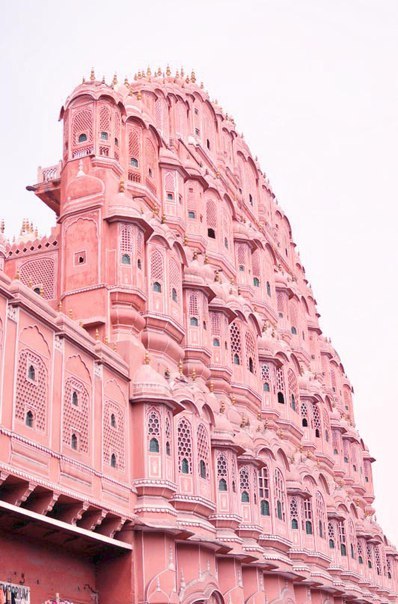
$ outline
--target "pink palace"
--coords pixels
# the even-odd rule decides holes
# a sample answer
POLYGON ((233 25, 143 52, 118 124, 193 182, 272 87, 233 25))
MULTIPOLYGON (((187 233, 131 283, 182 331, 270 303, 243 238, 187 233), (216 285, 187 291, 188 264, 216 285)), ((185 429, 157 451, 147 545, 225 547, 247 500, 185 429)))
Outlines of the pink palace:
POLYGON ((11 244, 0 234, 0 600, 15 604, 65 602, 76 604, 375 604, 397 602, 398 554, 374 519, 371 455, 355 427, 351 386, 338 355, 319 327, 316 302, 294 243, 290 224, 234 122, 189 74, 140 71, 131 82, 106 84, 92 75, 71 93, 60 113, 64 126, 61 162, 39 171, 37 184, 27 187, 54 211, 55 224, 49 237, 40 237, 29 220, 25 220, 20 234, 11 244))

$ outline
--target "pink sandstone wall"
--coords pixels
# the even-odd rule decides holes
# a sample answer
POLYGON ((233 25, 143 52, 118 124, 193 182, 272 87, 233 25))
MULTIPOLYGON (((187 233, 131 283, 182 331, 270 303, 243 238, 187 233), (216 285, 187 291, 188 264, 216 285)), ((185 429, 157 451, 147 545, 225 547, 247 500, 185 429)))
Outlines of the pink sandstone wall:
POLYGON ((374 461, 355 427, 353 389, 339 357, 319 326, 316 304, 287 219, 261 169, 229 116, 208 95, 194 76, 139 72, 132 82, 107 84, 92 77, 72 91, 60 113, 64 124, 62 159, 58 165, 39 170, 38 183, 29 188, 54 211, 57 220, 49 237, 41 237, 28 219, 12 244, 0 233, 0 582, 24 581, 31 589, 31 602, 39 603, 56 594, 73 602, 120 603, 297 604, 389 603, 397 601, 397 553, 376 522, 371 465, 374 461))

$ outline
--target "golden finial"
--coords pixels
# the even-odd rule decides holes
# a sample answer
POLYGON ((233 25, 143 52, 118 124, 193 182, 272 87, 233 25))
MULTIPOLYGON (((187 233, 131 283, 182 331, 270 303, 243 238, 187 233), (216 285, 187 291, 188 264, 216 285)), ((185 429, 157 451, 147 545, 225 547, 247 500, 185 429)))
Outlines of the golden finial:
POLYGON ((190 79, 188 75, 187 74, 185 81, 187 83, 191 82, 190 81, 190 79))
POLYGON ((203 89, 204 87, 204 85, 202 81, 200 84, 200 88, 203 89))
POLYGON ((62 300, 60 300, 58 304, 58 311, 61 312, 62 312, 62 305, 63 307, 62 302, 62 300))
POLYGON ((186 245, 187 245, 188 241, 187 235, 185 233, 183 239, 183 244, 186 245))
POLYGON ((112 350, 116 352, 117 351, 117 347, 116 342, 113 342, 112 349, 112 350))
POLYGON ((192 70, 191 75, 191 79, 192 83, 195 83, 196 81, 196 76, 194 70, 192 70))
POLYGON ((194 367, 192 370, 191 376, 193 381, 195 381, 197 376, 196 374, 196 370, 194 367))
POLYGON ((95 338, 98 342, 99 340, 99 332, 98 328, 96 328, 95 333, 95 338))
POLYGON ((210 381, 209 385, 209 389, 212 394, 214 391, 214 386, 213 381, 210 381))
POLYGON ((148 351, 146 349, 144 357, 144 363, 145 365, 149 365, 150 363, 150 359, 148 351))
POLYGON ((124 80, 124 84, 127 88, 129 86, 129 82, 127 77, 126 76, 124 80))
POLYGON ((31 288, 32 288, 33 284, 33 282, 30 276, 28 282, 28 287, 31 288))
POLYGON ((179 79, 180 75, 178 70, 176 70, 176 76, 175 74, 176 79, 179 79))
POLYGON ((21 279, 20 278, 20 274, 19 267, 16 271, 15 278, 17 280, 21 279))
POLYGON ((225 407, 225 402, 223 399, 220 404, 220 409, 219 407, 220 413, 224 413, 225 411, 226 405, 225 407))
POLYGON ((138 79, 141 79, 141 72, 139 69, 137 76, 138 79))
POLYGON ((39 293, 41 297, 44 297, 44 289, 42 285, 41 285, 39 289, 39 293))
POLYGON ((147 68, 146 74, 148 78, 152 75, 151 72, 151 70, 149 66, 147 68))
POLYGON ((133 85, 130 85, 129 90, 129 96, 132 96, 134 93, 133 89, 133 85))
POLYGON ((116 72, 113 77, 112 84, 114 86, 116 86, 118 82, 116 72))
POLYGON ((102 84, 103 84, 107 83, 105 81, 105 77, 103 74, 102 80, 102 84))
POLYGON ((94 68, 92 68, 90 74, 90 80, 93 81, 95 80, 95 75, 94 68))
POLYGON ((171 71, 169 65, 167 65, 166 70, 166 76, 169 77, 170 77, 171 73, 171 71))
POLYGON ((182 66, 180 71, 181 75, 181 78, 184 78, 184 70, 182 66))
POLYGON ((109 343, 108 337, 106 334, 104 338, 104 342, 107 346, 109 343))
POLYGON ((197 260, 198 254, 196 250, 194 250, 193 255, 193 260, 197 260))
POLYGON ((68 315, 70 319, 73 319, 73 310, 71 309, 68 310, 68 315))
POLYGON ((163 225, 166 221, 166 215, 164 214, 162 214, 161 221, 161 222, 163 225))
POLYGON ((208 258, 206 253, 204 259, 204 264, 208 264, 208 258))
POLYGON ((125 184, 123 179, 121 179, 119 185, 119 191, 120 193, 124 193, 125 191, 125 184))
POLYGON ((232 405, 236 405, 236 398, 234 394, 233 395, 232 393, 231 398, 232 405))
POLYGON ((135 73, 134 76, 133 80, 134 79, 135 82, 138 78, 137 73, 135 73))
POLYGON ((157 74, 158 78, 159 77, 162 75, 162 71, 160 67, 158 67, 157 74))
POLYGON ((143 92, 139 91, 137 93, 137 99, 139 102, 142 98, 142 93, 143 92))
POLYGON ((4 219, 1 219, 0 224, 0 233, 2 233, 3 234, 5 230, 5 223, 4 219))
POLYGON ((29 227, 29 231, 32 233, 34 229, 33 228, 33 223, 31 220, 29 227))
POLYGON ((219 270, 215 270, 215 274, 214 279, 215 282, 220 282, 220 277, 219 270))
POLYGON ((183 361, 181 358, 178 363, 178 368, 180 376, 184 375, 183 374, 183 361))
POLYGON ((82 83, 83 85, 86 81, 84 75, 82 79, 82 83))
POLYGON ((35 228, 34 233, 35 238, 38 238, 38 230, 39 229, 35 228))

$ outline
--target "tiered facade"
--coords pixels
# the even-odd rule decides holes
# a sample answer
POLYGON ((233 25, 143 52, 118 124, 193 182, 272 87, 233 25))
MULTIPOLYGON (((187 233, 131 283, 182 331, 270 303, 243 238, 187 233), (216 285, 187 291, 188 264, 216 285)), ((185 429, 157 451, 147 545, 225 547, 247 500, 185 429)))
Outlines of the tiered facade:
POLYGON ((64 127, 62 161, 56 166, 39 171, 38 183, 29 188, 55 212, 57 220, 50 236, 40 238, 28 219, 14 243, 0 240, 0 583, 10 584, 6 596, 22 591, 35 604, 54 599, 83 604, 178 604, 325 604, 397 602, 398 555, 374 519, 371 456, 355 427, 351 386, 338 355, 319 327, 316 302, 292 237, 290 223, 278 205, 268 181, 230 118, 194 78, 167 72, 139 73, 132 82, 99 82, 94 75, 75 89, 60 112, 64 127))

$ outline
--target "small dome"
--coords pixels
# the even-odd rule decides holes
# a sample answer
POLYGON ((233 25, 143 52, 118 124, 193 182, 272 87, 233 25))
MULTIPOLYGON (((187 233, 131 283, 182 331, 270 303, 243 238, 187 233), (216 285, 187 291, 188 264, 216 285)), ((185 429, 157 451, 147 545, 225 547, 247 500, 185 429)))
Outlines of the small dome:
POLYGON ((146 397, 150 398, 169 399, 171 398, 171 393, 170 388, 166 380, 148 364, 143 364, 136 372, 132 381, 132 389, 133 399, 138 398, 146 397))
POLYGON ((95 177, 84 173, 82 160, 79 163, 79 168, 76 176, 69 184, 66 191, 66 197, 67 201, 72 201, 76 199, 94 196, 104 193, 104 184, 101 179, 95 177))

